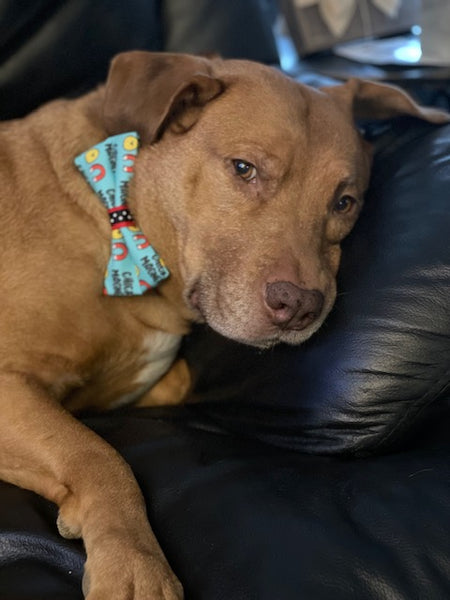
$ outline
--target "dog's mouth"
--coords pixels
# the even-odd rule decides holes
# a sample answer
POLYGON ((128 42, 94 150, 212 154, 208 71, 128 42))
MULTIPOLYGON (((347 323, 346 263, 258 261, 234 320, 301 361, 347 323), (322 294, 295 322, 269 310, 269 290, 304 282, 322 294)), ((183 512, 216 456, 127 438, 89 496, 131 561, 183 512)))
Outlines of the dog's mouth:
POLYGON ((294 317, 288 322, 281 318, 284 309, 280 309, 275 316, 263 299, 255 303, 254 309, 249 308, 249 303, 236 301, 236 306, 224 301, 222 296, 212 298, 199 278, 188 290, 185 297, 186 302, 192 313, 194 322, 205 323, 217 332, 226 337, 245 344, 261 348, 268 348, 282 342, 291 345, 301 344, 320 328, 333 303, 321 300, 318 314, 306 313, 303 320, 294 317))
POLYGON ((192 312, 195 316, 195 321, 201 322, 206 321, 205 315, 202 310, 201 295, 201 291, 200 282, 195 282, 186 295, 186 299, 188 306, 192 312))

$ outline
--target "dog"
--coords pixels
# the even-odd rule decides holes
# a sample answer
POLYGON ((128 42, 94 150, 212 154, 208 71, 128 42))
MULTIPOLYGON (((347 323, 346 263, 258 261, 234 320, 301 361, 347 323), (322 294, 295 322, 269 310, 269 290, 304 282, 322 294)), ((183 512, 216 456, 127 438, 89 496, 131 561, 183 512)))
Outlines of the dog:
POLYGON ((2 221, 0 382, 2 393, 0 478, 42 495, 59 506, 58 528, 63 537, 82 538, 87 552, 83 589, 87 600, 180 600, 183 590, 168 564, 147 521, 144 499, 129 467, 108 444, 77 420, 72 413, 84 407, 103 409, 142 399, 143 404, 177 400, 186 388, 184 367, 178 363, 170 370, 182 338, 192 322, 205 322, 223 336, 265 349, 278 343, 301 344, 320 327, 334 303, 341 242, 356 222, 370 177, 370 149, 353 124, 357 118, 388 118, 406 114, 438 124, 449 120, 444 112, 420 107, 405 93, 390 86, 358 80, 324 89, 309 89, 270 67, 250 62, 135 51, 118 55, 112 62, 106 84, 78 99, 53 101, 23 119, 3 123, 0 128, 2 221), (115 268, 128 252, 122 242, 126 233, 139 250, 151 248, 153 254, 121 272, 115 268), (100 158, 108 163, 116 182, 120 203, 110 207, 109 187, 98 189, 108 175, 100 158))

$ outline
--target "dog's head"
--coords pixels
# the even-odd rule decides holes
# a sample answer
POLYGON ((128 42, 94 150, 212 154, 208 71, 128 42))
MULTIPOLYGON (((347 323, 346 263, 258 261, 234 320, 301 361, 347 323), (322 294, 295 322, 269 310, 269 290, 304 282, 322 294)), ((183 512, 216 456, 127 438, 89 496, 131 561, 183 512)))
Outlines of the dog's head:
POLYGON ((193 315, 227 337, 264 348, 281 341, 297 345, 318 329, 334 304, 336 293, 335 277, 339 266, 341 241, 350 232, 360 212, 369 179, 371 151, 354 126, 355 118, 386 118, 406 114, 437 123, 449 120, 443 112, 419 107, 407 94, 393 87, 354 79, 343 85, 319 90, 308 88, 272 69, 252 62, 201 58, 192 56, 133 52, 120 55, 114 60, 106 86, 105 121, 109 134, 136 129, 144 143, 136 170, 136 213, 140 226, 152 238, 151 223, 146 219, 148 196, 153 197, 174 225, 185 301, 193 315))

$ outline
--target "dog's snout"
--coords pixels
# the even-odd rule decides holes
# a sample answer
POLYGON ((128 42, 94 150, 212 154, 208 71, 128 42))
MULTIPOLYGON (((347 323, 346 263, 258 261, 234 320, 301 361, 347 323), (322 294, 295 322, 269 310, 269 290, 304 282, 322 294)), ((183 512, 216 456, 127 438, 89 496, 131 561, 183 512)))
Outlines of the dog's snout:
POLYGON ((268 309, 271 321, 275 324, 283 328, 299 330, 305 329, 317 319, 322 311, 324 300, 323 294, 317 290, 310 290, 301 288, 293 283, 288 281, 278 281, 266 284, 265 297, 265 302, 268 309))

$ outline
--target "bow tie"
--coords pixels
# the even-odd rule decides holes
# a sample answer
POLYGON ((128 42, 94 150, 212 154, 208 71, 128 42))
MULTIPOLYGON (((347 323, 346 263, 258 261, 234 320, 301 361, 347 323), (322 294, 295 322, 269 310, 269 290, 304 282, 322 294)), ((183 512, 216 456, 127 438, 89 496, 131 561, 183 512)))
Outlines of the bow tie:
POLYGON ((153 288, 170 275, 162 260, 134 221, 126 202, 128 184, 133 175, 135 160, 138 152, 139 138, 137 132, 129 132, 110 137, 76 157, 74 163, 98 196, 108 211, 112 230, 111 255, 105 275, 105 283, 104 294, 117 296, 140 295, 153 288))

